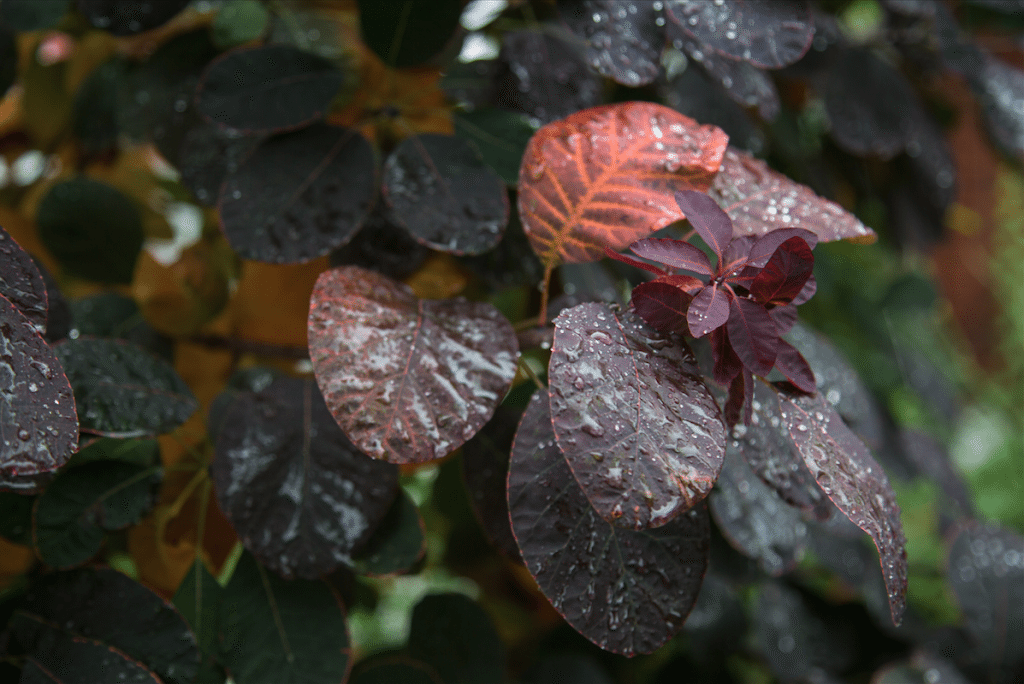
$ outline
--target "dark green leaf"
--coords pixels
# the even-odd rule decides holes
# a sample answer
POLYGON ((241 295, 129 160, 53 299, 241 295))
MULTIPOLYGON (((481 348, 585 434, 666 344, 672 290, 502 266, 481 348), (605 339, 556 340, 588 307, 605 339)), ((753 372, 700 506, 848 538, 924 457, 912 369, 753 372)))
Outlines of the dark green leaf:
POLYGON ((376 0, 359 0, 361 36, 366 44, 390 66, 401 68, 413 66, 424 63, 443 49, 456 31, 463 4, 457 0, 436 0, 427 3, 408 0, 397 2, 380 2, 376 0))
POLYGON ((428 665, 406 657, 402 657, 379 662, 360 670, 351 680, 351 684, 446 684, 428 665))
POLYGON ((26 545, 31 544, 31 528, 32 508, 35 500, 34 496, 5 491, 0 491, 0 537, 17 544, 26 545))
POLYGON ((527 143, 537 128, 528 116, 522 113, 496 109, 480 109, 467 112, 457 112, 452 115, 456 134, 474 145, 486 163, 494 169, 509 186, 516 186, 523 153, 527 143))
POLYGON ((414 502, 402 489, 399 493, 388 512, 366 544, 357 550, 352 560, 353 567, 359 573, 373 576, 377 576, 401 573, 409 570, 422 558, 426 550, 424 525, 414 502))
POLYGON ((419 602, 413 611, 408 647, 410 655, 433 668, 445 684, 499 684, 505 681, 505 649, 488 616, 473 600, 461 594, 448 593, 428 595, 419 602))
POLYGON ((173 603, 191 627, 196 636, 201 653, 201 660, 196 684, 221 684, 227 679, 223 668, 216 660, 219 649, 219 631, 221 604, 223 589, 207 569, 205 563, 197 559, 180 584, 174 596, 173 603))
POLYGON ((269 21, 269 13, 262 3, 257 0, 228 0, 219 10, 211 26, 212 40, 219 48, 226 49, 258 39, 266 32, 269 21))
POLYGON ((76 92, 74 104, 73 125, 74 133, 85 151, 91 153, 100 152, 116 146, 119 133, 119 92, 128 73, 125 63, 119 60, 112 60, 102 65, 92 72, 76 92))
POLYGON ((134 300, 127 296, 111 292, 106 292, 73 301, 70 305, 72 324, 78 336, 89 336, 121 339, 139 346, 166 360, 171 361, 173 353, 173 342, 153 329, 145 319, 134 300))
POLYGON ((68 12, 69 6, 68 0, 3 0, 0 4, 0 20, 12 29, 19 32, 40 30, 52 27, 68 12))
POLYGON ((160 0, 155 2, 151 0, 77 0, 77 8, 93 26, 107 31, 117 36, 127 36, 156 28, 168 22, 188 4, 188 0, 160 0))

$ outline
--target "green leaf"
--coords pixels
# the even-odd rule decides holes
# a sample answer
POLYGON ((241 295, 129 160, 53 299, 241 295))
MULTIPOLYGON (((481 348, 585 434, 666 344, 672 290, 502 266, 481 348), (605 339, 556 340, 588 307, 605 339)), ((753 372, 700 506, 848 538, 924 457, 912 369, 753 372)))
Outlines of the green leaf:
POLYGON ((362 574, 376 576, 402 573, 413 567, 425 554, 425 535, 423 523, 415 504, 407 493, 402 489, 380 525, 367 542, 353 557, 353 569, 362 574))
POLYGON ((279 684, 283 682, 302 682, 306 684, 337 684, 346 678, 351 661, 348 633, 342 604, 327 584, 318 580, 284 580, 258 565, 250 554, 244 553, 224 591, 221 618, 222 659, 237 684, 279 684))
POLYGON ((0 495, 0 537, 18 544, 27 545, 31 543, 31 526, 32 508, 36 497, 13 492, 3 491, 0 495))
POLYGON ((221 49, 227 49, 260 38, 268 28, 269 14, 264 5, 256 0, 230 0, 225 3, 217 14, 211 26, 211 36, 214 44, 221 49))
POLYGON ((195 684, 221 684, 227 679, 223 668, 216 659, 219 649, 218 635, 219 631, 223 589, 206 567, 205 563, 197 559, 179 586, 172 602, 192 628, 196 635, 201 654, 200 670, 195 684))
POLYGON ((453 121, 456 135, 465 139, 475 146, 485 162, 493 168, 509 186, 517 186, 522 156, 529 139, 537 129, 531 122, 530 117, 521 113, 497 109, 481 109, 473 111, 453 114, 453 121))
POLYGON ((380 2, 376 0, 358 0, 361 35, 366 45, 391 66, 401 68, 419 65, 441 52, 455 32, 458 26, 462 3, 457 0, 435 0, 431 2, 418 2, 411 0, 400 2, 380 2))
POLYGON ((504 647, 488 616, 476 602, 462 594, 449 593, 428 595, 415 607, 412 618, 408 649, 411 656, 432 667, 446 684, 496 684, 505 681, 505 654, 504 647))

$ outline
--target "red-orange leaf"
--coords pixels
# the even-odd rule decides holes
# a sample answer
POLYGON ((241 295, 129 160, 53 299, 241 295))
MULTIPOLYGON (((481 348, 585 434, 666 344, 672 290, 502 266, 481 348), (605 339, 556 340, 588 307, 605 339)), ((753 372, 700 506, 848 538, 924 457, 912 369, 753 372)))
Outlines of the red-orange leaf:
POLYGON ((703 125, 662 105, 645 102, 625 102, 586 109, 542 127, 528 142, 520 170, 518 203, 521 220, 535 252, 549 267, 562 262, 577 263, 595 261, 605 256, 604 247, 618 250, 683 216, 673 197, 676 191, 686 189, 706 191, 718 169, 727 144, 727 135, 715 126, 703 125))

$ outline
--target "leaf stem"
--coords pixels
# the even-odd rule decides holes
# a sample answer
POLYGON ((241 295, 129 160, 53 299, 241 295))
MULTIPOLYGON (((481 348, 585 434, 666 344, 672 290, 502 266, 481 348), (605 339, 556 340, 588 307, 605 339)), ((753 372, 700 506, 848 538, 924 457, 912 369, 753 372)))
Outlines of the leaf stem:
POLYGON ((547 310, 549 298, 549 291, 551 278, 554 268, 554 263, 548 262, 545 269, 541 289, 541 301, 537 324, 540 328, 547 324, 547 310))
POLYGON ((200 345, 216 349, 223 349, 241 353, 251 353, 261 356, 299 360, 305 360, 309 358, 308 347, 300 347, 267 343, 214 334, 198 334, 185 338, 186 342, 200 345))
POLYGON ((547 387, 530 365, 523 357, 520 357, 517 363, 518 367, 533 381, 537 388, 543 391, 547 391, 547 387))

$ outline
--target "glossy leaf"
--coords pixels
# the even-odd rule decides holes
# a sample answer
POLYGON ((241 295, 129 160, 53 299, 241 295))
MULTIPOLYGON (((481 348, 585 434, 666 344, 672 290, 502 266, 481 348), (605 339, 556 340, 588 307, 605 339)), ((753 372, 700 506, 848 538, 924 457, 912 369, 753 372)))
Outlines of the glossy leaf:
POLYGON ((46 285, 40 272, 32 258, 10 235, 4 228, 0 225, 0 294, 8 299, 25 317, 31 321, 37 332, 44 334, 46 327, 48 300, 46 285))
POLYGON ((310 351, 317 382, 336 421, 359 449, 372 456, 398 463, 422 462, 442 457, 463 444, 487 422, 510 385, 516 370, 519 345, 509 322, 490 304, 453 300, 418 300, 408 287, 373 272, 354 267, 341 267, 320 274, 313 292, 309 317, 310 351))
POLYGON ((84 177, 79 177, 59 182, 52 186, 40 202, 37 217, 40 239, 68 274, 102 283, 126 284, 131 282, 135 266, 143 241, 142 221, 138 210, 131 200, 120 191, 107 184, 84 177))
POLYGON ((584 110, 540 129, 527 146, 520 173, 518 203, 520 216, 535 252, 547 264, 588 262, 603 257, 605 247, 619 251, 639 238, 683 217, 673 195, 678 188, 688 186, 704 191, 718 168, 727 137, 714 126, 704 126, 661 105, 633 101, 584 110))
POLYGON ((82 337, 59 344, 55 350, 73 388, 82 431, 113 437, 134 437, 168 433, 189 418, 198 407, 198 402, 188 387, 168 363, 151 355, 135 345, 115 340, 82 337))
POLYGON ((505 681, 505 648, 488 616, 476 602, 462 594, 442 593, 425 596, 413 609, 408 642, 408 652, 414 658, 431 667, 445 684, 489 684, 505 681))
POLYGON ((690 335, 696 338, 702 337, 726 324, 730 314, 730 300, 725 290, 718 287, 716 283, 712 283, 699 291, 694 297, 687 312, 687 321, 690 335))
POLYGON ((675 193, 676 201, 685 216, 694 229, 717 256, 720 262, 733 236, 733 229, 729 218, 707 193, 688 190, 675 193))
MULTIPOLYGON (((161 680, 151 670, 119 650, 96 640, 72 636, 44 623, 32 626, 36 631, 32 652, 26 657, 25 666, 20 680, 21 684, 92 684, 98 681, 115 681, 127 684, 161 684, 161 680)), ((24 625, 32 619, 19 615, 12 621, 15 634, 21 629, 30 629, 24 625)))
POLYGON ((452 117, 456 135, 473 145, 487 164, 498 173, 507 185, 516 187, 523 153, 530 138, 537 130, 537 125, 525 114, 492 108, 485 108, 464 112, 453 112, 452 117))
POLYGON ((493 248, 500 240, 509 218, 509 203, 504 183, 497 173, 484 164, 479 154, 464 140, 455 136, 425 134, 407 138, 394 150, 385 163, 382 172, 382 192, 393 219, 408 230, 419 241, 432 249, 459 254, 478 254, 493 248))
POLYGON ((279 684, 283 682, 305 682, 309 684, 334 684, 345 681, 351 666, 350 645, 343 604, 327 584, 318 580, 285 580, 259 566, 250 554, 242 555, 222 595, 220 623, 223 662, 237 684, 279 684))
POLYGON ((219 504, 245 545, 262 564, 287 578, 295 576, 310 579, 326 575, 341 565, 351 563, 352 551, 371 536, 389 509, 396 495, 398 472, 394 466, 371 459, 352 446, 330 414, 313 380, 281 377, 259 392, 238 392, 225 411, 217 434, 216 457, 211 468, 219 504))
POLYGON ((508 497, 512 525, 527 568, 556 610, 579 632, 605 650, 628 656, 655 651, 679 630, 695 602, 708 559, 710 528, 706 509, 701 503, 659 528, 635 531, 619 528, 602 519, 591 506, 555 442, 545 393, 536 393, 528 407, 516 435, 510 466, 508 497))
POLYGON ((707 276, 712 275, 713 270, 706 254, 694 245, 680 240, 657 238, 644 238, 633 243, 629 249, 642 258, 658 262, 667 266, 707 276))
POLYGON ((793 396, 779 393, 782 411, 794 443, 818 483, 840 511, 872 538, 878 550, 894 624, 899 625, 904 612, 907 581, 906 541, 900 520, 900 509, 884 472, 861 441, 847 427, 833 407, 819 393, 812 396, 793 396))
POLYGON ((195 637, 181 616, 174 608, 150 590, 113 569, 99 567, 49 574, 34 581, 19 611, 26 617, 15 638, 18 648, 31 653, 40 641, 48 639, 55 627, 68 637, 93 640, 123 653, 153 671, 165 684, 190 684, 196 675, 198 664, 198 653, 195 637))
POLYGON ((382 3, 371 0, 358 0, 360 34, 365 44, 390 66, 400 68, 416 66, 425 62, 439 53, 453 37, 459 25, 461 3, 456 0, 441 0, 429 3, 409 2, 382 3))
POLYGON ((366 219, 375 198, 374 154, 369 142, 357 131, 325 125, 313 125, 302 130, 266 139, 223 183, 219 202, 221 226, 233 249, 243 258, 274 263, 289 263, 311 260, 347 243, 366 219))
POLYGON ((778 347, 778 333, 771 317, 762 305, 748 299, 736 297, 730 299, 727 327, 729 340, 743 365, 756 375, 766 376, 774 365, 778 347))
POLYGON ((273 132, 297 128, 321 118, 346 80, 345 75, 329 61, 317 55, 284 45, 266 45, 232 51, 213 61, 203 74, 195 96, 197 110, 210 121, 239 130, 273 132))
POLYGON ((393 503, 369 539, 360 547, 355 550, 352 560, 353 569, 361 574, 372 576, 385 576, 407 572, 422 559, 426 551, 426 535, 423 521, 414 502, 401 488, 393 503))
POLYGON ((712 3, 696 0, 670 0, 666 3, 668 16, 679 30, 732 59, 741 59, 763 68, 780 68, 798 61, 809 49, 814 33, 814 25, 810 12, 804 3, 796 0, 728 0, 712 3))
POLYGON ((649 325, 661 332, 684 334, 688 331, 687 311, 693 298, 690 294, 670 280, 681 276, 666 276, 655 280, 638 284, 632 291, 631 308, 649 325))
POLYGON ((655 331, 633 312, 615 313, 607 304, 587 303, 562 312, 555 320, 555 333, 548 373, 552 417, 558 444, 590 502, 601 517, 624 528, 643 529, 663 525, 706 497, 721 467, 725 444, 725 432, 718 406, 700 376, 695 361, 682 339, 655 331))
POLYGON ((0 433, 3 439, 0 454, 0 490, 15 489, 22 491, 33 488, 32 482, 18 478, 30 477, 56 470, 65 463, 77 443, 79 426, 71 386, 61 367, 61 363, 27 318, 6 297, 0 296, 0 433))
POLYGON ((718 83, 731 100, 745 107, 757 107, 760 118, 770 122, 777 117, 781 109, 780 96, 772 79, 765 71, 745 61, 739 61, 723 56, 707 46, 692 39, 683 39, 683 48, 686 55, 698 62, 712 80, 718 83))
POLYGON ((720 170, 708 192, 732 219, 734 234, 758 236, 779 228, 800 228, 813 232, 822 243, 846 238, 855 242, 871 243, 877 239, 876 234, 836 203, 819 197, 810 189, 769 168, 766 163, 731 147, 724 154, 720 170))
POLYGON ((154 29, 166 23, 187 6, 189 0, 163 0, 156 2, 149 0, 77 0, 77 8, 92 26, 107 31, 116 36, 126 36, 154 29))
POLYGON ((665 41, 663 24, 656 21, 663 16, 660 7, 648 2, 612 0, 559 0, 557 7, 560 18, 575 35, 586 41, 586 61, 603 75, 627 86, 636 87, 652 83, 658 76, 660 69, 660 54, 665 41))
POLYGON ((156 503, 157 487, 161 480, 161 470, 153 465, 159 461, 159 448, 155 440, 135 441, 115 445, 113 440, 101 440, 90 445, 74 456, 68 469, 62 470, 36 501, 33 514, 33 546, 40 559, 51 568, 66 569, 85 563, 99 552, 107 531, 120 530, 137 523, 156 503), (137 457, 127 459, 123 457, 105 458, 107 450, 137 452, 137 457))
POLYGON ((750 293, 756 301, 762 304, 784 305, 794 300, 800 293, 813 271, 814 257, 808 244, 801 237, 792 237, 781 244, 761 271, 750 283, 750 293))

